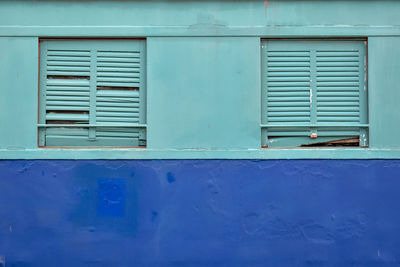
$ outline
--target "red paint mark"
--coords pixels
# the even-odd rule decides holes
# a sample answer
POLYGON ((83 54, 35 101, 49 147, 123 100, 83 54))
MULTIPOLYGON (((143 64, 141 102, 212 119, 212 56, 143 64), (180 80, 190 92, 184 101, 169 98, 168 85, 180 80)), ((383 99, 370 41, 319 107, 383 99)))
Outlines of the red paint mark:
POLYGON ((264 1, 265 15, 266 17, 267 15, 267 11, 268 5, 271 3, 268 1, 264 1))

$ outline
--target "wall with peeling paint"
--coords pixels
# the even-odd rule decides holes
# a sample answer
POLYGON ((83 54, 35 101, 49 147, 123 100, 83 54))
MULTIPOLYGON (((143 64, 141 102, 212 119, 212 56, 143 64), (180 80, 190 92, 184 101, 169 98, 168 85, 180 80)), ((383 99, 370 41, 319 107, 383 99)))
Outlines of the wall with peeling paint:
POLYGON ((20 0, 0 1, 0 266, 310 266, 400 266, 400 215, 398 211, 400 180, 400 117, 398 111, 400 94, 400 1, 291 1, 71 1, 20 0), (148 145, 147 149, 38 149, 37 142, 38 47, 40 37, 75 38, 145 38, 147 47, 148 145), (261 149, 260 133, 261 73, 260 46, 262 38, 334 38, 365 38, 368 42, 369 148, 261 149))
POLYGON ((400 182, 399 178, 400 162, 396 160, 213 160, 93 161, 36 160, 32 161, 0 161, 0 253, 8 266, 378 266, 397 266, 400 262, 400 214, 398 210, 400 182))

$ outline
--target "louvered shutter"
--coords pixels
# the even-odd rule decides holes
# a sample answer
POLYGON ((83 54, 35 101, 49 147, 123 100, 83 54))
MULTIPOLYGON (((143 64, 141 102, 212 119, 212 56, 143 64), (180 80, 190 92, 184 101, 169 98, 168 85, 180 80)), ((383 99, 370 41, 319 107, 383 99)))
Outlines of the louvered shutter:
POLYGON ((366 78, 366 50, 364 41, 322 40, 264 40, 262 44, 262 145, 269 147, 293 147, 310 144, 358 138, 360 146, 367 146, 367 101, 366 78))
POLYGON ((143 40, 47 40, 41 42, 40 67, 39 122, 39 146, 85 147, 89 146, 106 147, 137 147, 146 145, 145 90, 145 44, 143 40))

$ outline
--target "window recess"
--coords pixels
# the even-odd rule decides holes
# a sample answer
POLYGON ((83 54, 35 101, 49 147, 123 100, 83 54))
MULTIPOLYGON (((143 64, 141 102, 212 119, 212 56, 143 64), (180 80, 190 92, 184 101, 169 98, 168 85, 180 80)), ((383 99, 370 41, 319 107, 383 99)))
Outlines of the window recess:
POLYGON ((262 40, 262 122, 261 126, 262 136, 262 146, 271 148, 278 147, 317 147, 321 146, 336 147, 364 147, 368 146, 367 87, 367 80, 366 41, 358 40, 262 40))
POLYGON ((40 45, 40 74, 39 97, 39 147, 146 147, 146 113, 145 66, 145 40, 41 40, 40 45))

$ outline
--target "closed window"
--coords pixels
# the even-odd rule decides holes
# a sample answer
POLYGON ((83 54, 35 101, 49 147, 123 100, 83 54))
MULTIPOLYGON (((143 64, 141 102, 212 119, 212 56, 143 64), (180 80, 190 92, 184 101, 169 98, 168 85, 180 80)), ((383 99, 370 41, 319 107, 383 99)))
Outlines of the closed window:
POLYGON ((319 146, 368 146, 367 73, 366 42, 362 40, 262 40, 262 147, 296 147, 319 146))
POLYGON ((44 147, 146 147, 146 107, 145 66, 145 40, 41 40, 40 45, 40 74, 39 97, 39 146, 44 147))

